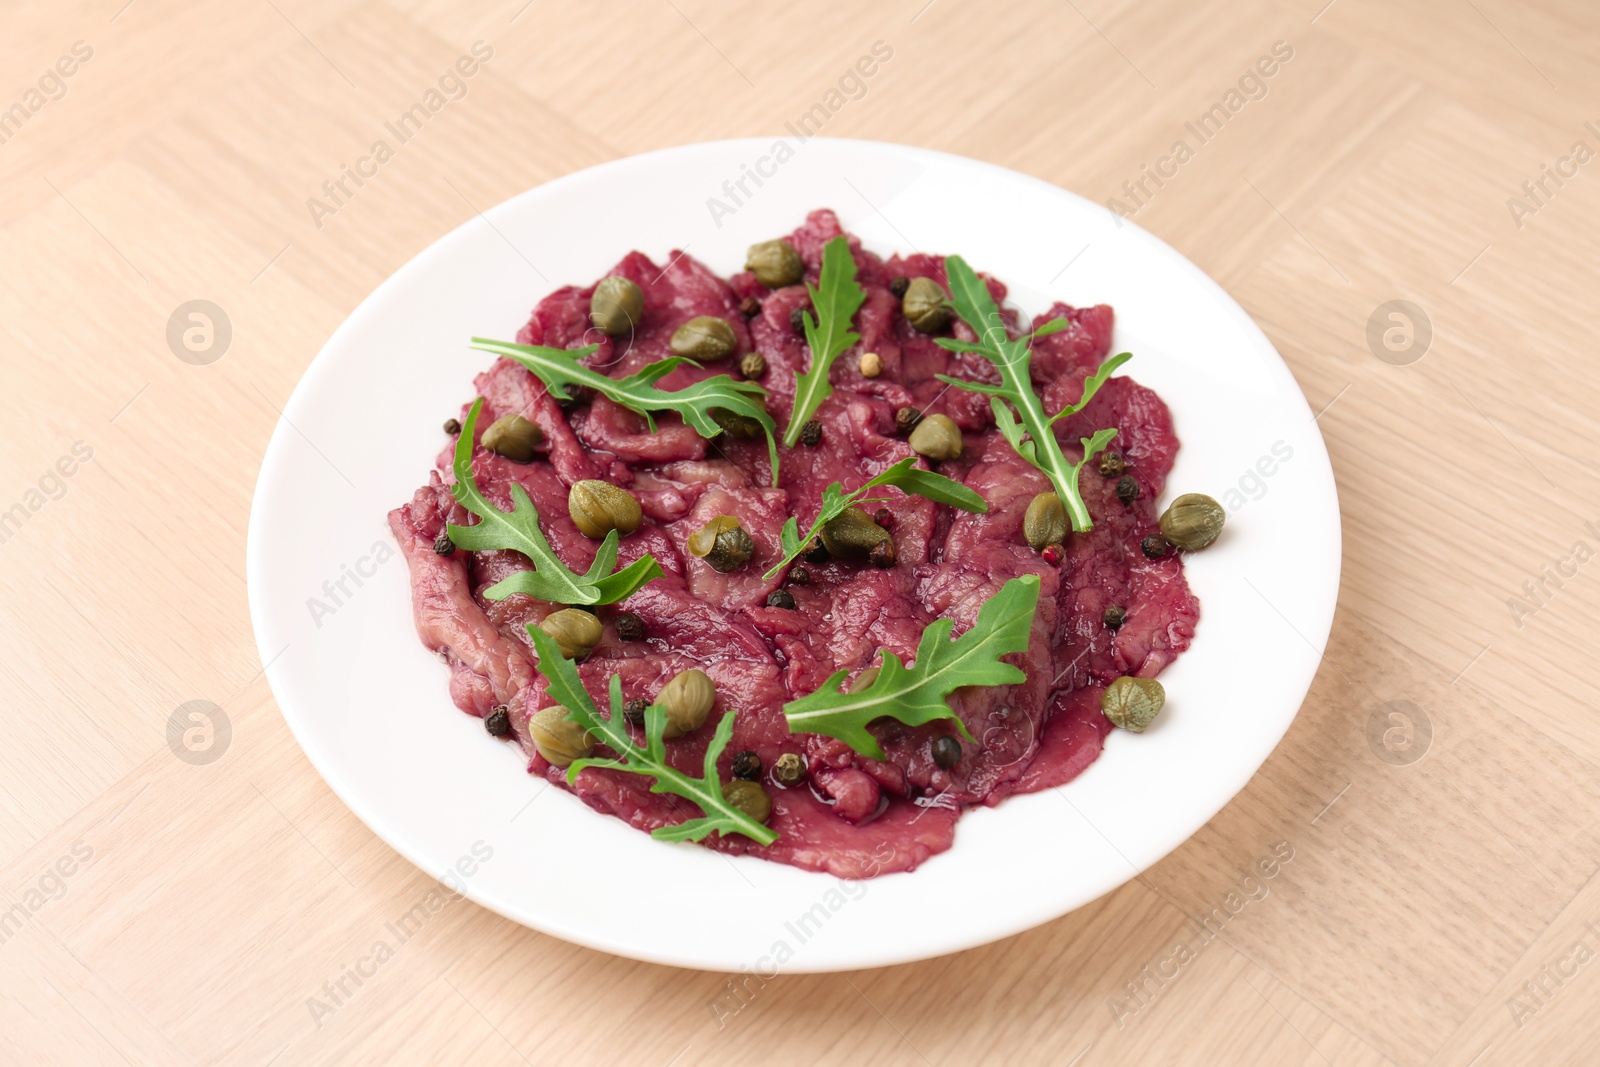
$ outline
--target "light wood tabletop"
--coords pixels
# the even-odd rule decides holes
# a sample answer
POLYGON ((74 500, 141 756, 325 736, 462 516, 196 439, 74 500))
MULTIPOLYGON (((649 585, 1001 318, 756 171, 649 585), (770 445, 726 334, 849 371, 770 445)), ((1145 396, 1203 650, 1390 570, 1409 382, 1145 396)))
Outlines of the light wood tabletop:
MULTIPOLYGON (((893 0, 889 4, 718 4, 702 0, 16 0, 0 21, 0 314, 5 366, 0 489, 0 1063, 11 1064, 932 1064, 1584 1064, 1600 1059, 1600 720, 1596 716, 1600 549, 1600 376, 1592 356, 1600 211, 1600 11, 1585 0, 893 0), (1288 735, 1249 786, 1194 838, 1140 877, 1084 908, 1006 942, 919 964, 754 983, 614 958, 530 931, 459 899, 401 942, 387 926, 438 887, 363 825, 322 782, 278 715, 251 635, 243 560, 252 486, 281 407, 328 335, 383 278, 479 208, 588 165, 665 145, 756 134, 776 136, 822 102, 826 134, 921 144, 1010 166, 1124 210, 1213 275, 1263 326, 1319 414, 1339 485, 1345 546, 1340 607, 1315 685, 1288 735), (365 183, 329 192, 394 121, 475 50, 476 70, 365 183), (199 747, 169 744, 169 726, 193 700, 223 711, 199 747), (877 41, 893 53, 857 93, 827 97, 877 41), (193 300, 210 301, 213 335, 182 340, 193 300)), ((1004 896, 951 907, 1006 908, 1004 896)))

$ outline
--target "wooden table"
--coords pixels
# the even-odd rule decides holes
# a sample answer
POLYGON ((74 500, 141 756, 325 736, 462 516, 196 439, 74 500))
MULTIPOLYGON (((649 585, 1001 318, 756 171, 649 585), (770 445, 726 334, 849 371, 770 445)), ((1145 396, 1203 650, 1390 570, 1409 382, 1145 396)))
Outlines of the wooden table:
POLYGON ((561 4, 553 0, 27 0, 3 14, 0 138, 0 318, 6 366, 0 514, 4 701, 0 772, 0 1061, 9 1064, 666 1063, 1077 1064, 1580 1064, 1600 1056, 1600 869, 1596 632, 1600 595, 1593 334, 1600 136, 1597 11, 1583 0, 1114 0, 720 5, 701 0, 561 4), (264 682, 245 607, 244 534, 256 469, 283 402, 329 332, 390 272, 480 207, 584 166, 662 145, 786 130, 881 40, 893 56, 825 121, 825 134, 917 143, 996 161, 1126 208, 1228 287, 1283 351, 1320 419, 1340 484, 1346 549, 1341 607, 1317 682, 1288 736, 1247 789, 1186 846, 1118 892, 1028 934, 953 957, 850 975, 786 976, 735 1000, 727 976, 639 964, 561 943, 458 901, 379 963, 360 961, 433 882, 381 842, 332 795, 291 738, 264 682), (493 55, 382 165, 359 160, 477 41, 493 55), (168 721, 193 699, 219 704, 232 730, 211 739, 212 762, 174 758, 168 721), (230 344, 200 335, 169 345, 168 320, 196 298, 224 309, 230 344), (358 166, 377 172, 336 198, 324 188, 358 166))

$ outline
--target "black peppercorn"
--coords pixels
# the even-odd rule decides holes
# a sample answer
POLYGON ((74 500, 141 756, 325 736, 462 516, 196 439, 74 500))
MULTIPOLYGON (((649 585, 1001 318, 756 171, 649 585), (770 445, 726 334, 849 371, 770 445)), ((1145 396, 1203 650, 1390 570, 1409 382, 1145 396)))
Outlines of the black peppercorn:
POLYGON ((825 546, 818 539, 813 541, 811 545, 806 551, 804 558, 809 562, 819 564, 827 562, 831 557, 825 546))
POLYGON ((1140 496, 1140 488, 1138 482, 1131 476, 1125 475, 1118 480, 1115 491, 1118 498, 1123 504, 1130 504, 1140 496))
POLYGON ((812 418, 803 425, 799 439, 801 444, 807 447, 816 447, 822 440, 822 429, 820 421, 812 418))
POLYGON ((806 763, 805 758, 797 753, 790 752, 779 757, 773 768, 772 776, 775 782, 785 786, 792 786, 798 784, 806 774, 806 763))
POLYGON ((740 361, 739 367, 741 375, 748 380, 760 379, 767 371, 767 364, 763 355, 757 351, 752 351, 745 354, 740 361))
POLYGON ((893 513, 885 507, 880 507, 874 512, 873 517, 874 522, 879 526, 887 530, 892 530, 895 524, 895 519, 893 513))
POLYGON ((881 569, 892 568, 896 563, 896 552, 895 543, 891 537, 875 544, 869 554, 869 560, 875 566, 881 569))
POLYGON ((1099 456, 1098 467, 1101 474, 1107 477, 1117 477, 1124 473, 1126 466, 1125 460, 1121 453, 1113 451, 1106 451, 1099 456))
POLYGON ((760 301, 752 296, 747 296, 740 302, 739 309, 746 319, 753 318, 760 313, 762 305, 760 301))
POLYGON ((932 742, 932 757, 936 765, 943 769, 948 769, 954 766, 960 761, 962 755, 961 744, 952 735, 941 735, 932 742))
POLYGON ((512 731, 507 705, 497 705, 484 720, 485 728, 490 735, 499 738, 510 736, 512 731))
POLYGON ((796 608, 796 602, 792 594, 781 588, 770 593, 766 599, 767 606, 789 610, 796 608))
POLYGON ((1151 535, 1142 539, 1140 544, 1141 550, 1145 557, 1152 560, 1158 560, 1166 556, 1169 545, 1161 535, 1151 535))
POLYGON ((450 556, 455 552, 456 546, 446 531, 441 531, 433 544, 434 551, 441 556, 450 556))
POLYGON ((450 418, 445 421, 443 425, 444 432, 453 436, 459 434, 462 428, 460 422, 454 418, 450 418))
POLYGON ((619 639, 623 641, 637 641, 643 639, 643 623, 641 617, 631 612, 622 612, 615 618, 615 625, 619 639))
POLYGON ((898 409, 895 416, 896 430, 900 435, 909 435, 921 421, 922 417, 921 412, 916 408, 907 406, 898 409))
POLYGON ((623 714, 626 721, 630 724, 643 727, 645 719, 645 710, 648 702, 637 697, 626 701, 623 706, 623 714))
POLYGON ((1127 616, 1126 610, 1122 607, 1113 605, 1106 608, 1102 616, 1102 622, 1109 629, 1116 631, 1125 623, 1127 616))
POLYGON ((805 331, 805 314, 808 309, 802 306, 796 308, 791 311, 789 319, 791 328, 795 334, 803 336, 805 331))
POLYGON ((796 565, 790 569, 787 580, 789 584, 797 586, 804 586, 808 585, 811 579, 810 572, 804 566, 796 565))
POLYGON ((731 770, 732 776, 736 779, 750 781, 754 781, 760 778, 763 768, 762 762, 759 756, 753 751, 746 750, 738 753, 733 759, 731 770))
POLYGON ((892 295, 897 299, 903 299, 909 286, 909 278, 902 276, 897 276, 890 281, 888 288, 892 295))

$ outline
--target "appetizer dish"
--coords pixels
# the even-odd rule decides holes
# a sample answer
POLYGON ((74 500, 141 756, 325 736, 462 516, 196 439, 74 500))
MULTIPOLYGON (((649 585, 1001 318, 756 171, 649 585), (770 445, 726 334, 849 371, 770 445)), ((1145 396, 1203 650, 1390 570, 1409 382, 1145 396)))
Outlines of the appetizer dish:
POLYGON ((474 338, 472 348, 494 357, 445 431, 451 438, 427 484, 388 518, 409 569, 417 634, 447 665, 453 703, 526 754, 528 770, 664 841, 687 841, 853 879, 909 870, 950 847, 963 809, 1067 783, 1095 759, 1109 730, 1144 731, 1166 699, 1156 676, 1189 646, 1199 614, 1182 559, 1218 538, 1225 514, 1212 498, 1191 493, 1161 505, 1178 444, 1163 400, 1119 371, 1131 354, 1111 354, 1113 309, 1055 304, 1029 322, 1005 305, 1006 287, 959 257, 875 255, 822 209, 791 233, 751 246, 745 270, 725 279, 680 251, 660 263, 633 251, 594 284, 561 288, 541 301, 514 341, 474 338))

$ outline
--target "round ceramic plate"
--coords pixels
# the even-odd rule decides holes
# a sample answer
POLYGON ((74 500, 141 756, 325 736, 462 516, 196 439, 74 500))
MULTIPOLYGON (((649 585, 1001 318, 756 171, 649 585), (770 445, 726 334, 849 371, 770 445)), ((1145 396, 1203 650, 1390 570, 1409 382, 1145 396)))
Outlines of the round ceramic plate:
POLYGON ((1172 248, 1098 205, 1034 178, 965 158, 889 144, 819 139, 798 143, 754 139, 687 146, 607 163, 520 194, 441 238, 379 287, 332 336, 293 393, 268 446, 252 505, 248 542, 249 597, 258 648, 279 707, 313 764, 358 817, 411 861, 488 909, 560 938, 641 960, 717 970, 826 971, 901 963, 975 946, 1045 923, 1119 886, 1185 841, 1246 784, 1288 728, 1314 676, 1334 612, 1341 554, 1336 490, 1321 434, 1293 377, 1264 334, 1223 290, 1172 248), (1055 299, 1116 307, 1115 350, 1135 353, 1126 372, 1164 396, 1183 444, 1170 486, 1219 498, 1231 513, 1223 539, 1185 564, 1203 613, 1192 648, 1164 673, 1168 709, 1147 734, 1112 733, 1099 760, 1067 786, 966 813, 950 850, 913 871, 853 884, 761 860, 658 842, 527 774, 520 756, 450 704, 445 666, 420 646, 411 621, 407 568, 394 546, 384 516, 424 482, 444 441, 438 425, 472 395, 472 378, 490 359, 466 347, 471 335, 513 338, 538 300, 561 284, 590 282, 634 248, 664 264, 680 248, 724 275, 739 270, 748 244, 791 231, 813 208, 828 207, 874 252, 955 252, 1007 282, 1015 304, 1033 314, 1055 299), (1242 700, 1235 682, 1248 673, 1253 682, 1242 700))

